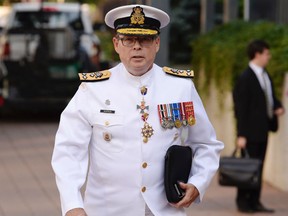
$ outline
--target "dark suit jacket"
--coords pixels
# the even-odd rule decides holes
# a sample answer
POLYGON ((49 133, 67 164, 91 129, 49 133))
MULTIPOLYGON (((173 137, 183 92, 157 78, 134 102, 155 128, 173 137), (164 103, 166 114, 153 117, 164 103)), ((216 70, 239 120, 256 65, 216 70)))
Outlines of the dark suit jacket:
MULTIPOLYGON (((253 142, 266 142, 268 137, 269 125, 269 119, 267 115, 267 109, 266 104, 265 95, 257 78, 256 75, 249 66, 240 76, 237 81, 233 91, 234 109, 237 122, 237 135, 246 137, 248 141, 253 142)), ((274 110, 282 106, 275 96, 273 84, 272 85, 272 91, 274 103, 274 110)), ((271 83, 272 83, 271 79, 269 76, 271 83)))

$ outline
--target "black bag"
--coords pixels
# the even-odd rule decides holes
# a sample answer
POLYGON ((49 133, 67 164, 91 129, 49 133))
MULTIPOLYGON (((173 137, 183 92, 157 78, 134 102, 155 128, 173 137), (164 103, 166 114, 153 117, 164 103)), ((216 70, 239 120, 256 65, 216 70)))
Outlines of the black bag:
POLYGON ((220 160, 218 180, 220 185, 225 186, 234 186, 240 188, 251 189, 260 187, 261 179, 261 168, 262 162, 258 159, 250 158, 248 153, 246 149, 241 149, 241 157, 237 159, 236 155, 237 149, 233 152, 232 157, 221 157, 220 160))
POLYGON ((182 182, 187 183, 190 173, 192 162, 192 150, 189 146, 185 146, 174 145, 169 147, 166 153, 165 158, 164 179, 164 183, 167 200, 172 203, 176 203, 180 201, 185 195, 185 191, 181 188, 178 182, 182 182))

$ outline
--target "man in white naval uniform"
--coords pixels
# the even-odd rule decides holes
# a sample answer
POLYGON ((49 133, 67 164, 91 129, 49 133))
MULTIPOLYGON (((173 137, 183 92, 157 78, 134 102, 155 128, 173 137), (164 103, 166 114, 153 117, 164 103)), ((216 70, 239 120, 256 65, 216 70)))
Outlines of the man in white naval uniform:
POLYGON ((143 5, 129 5, 114 9, 107 13, 105 20, 106 24, 116 30, 116 34, 113 40, 114 47, 120 58, 121 62, 115 67, 105 71, 87 73, 79 75, 82 82, 78 90, 62 114, 56 137, 52 161, 61 200, 62 214, 68 216, 153 216, 182 216, 186 215, 184 207, 189 207, 192 202, 200 202, 219 164, 219 154, 223 146, 223 142, 217 141, 214 130, 208 118, 192 80, 193 72, 188 70, 178 70, 165 67, 161 68, 153 63, 160 46, 160 29, 169 23, 169 16, 164 12, 158 9, 143 5), (185 196, 180 202, 171 204, 167 201, 164 186, 164 159, 167 149, 173 145, 189 145, 193 151, 193 162, 188 182, 179 184, 185 191, 185 196), (81 194, 81 189, 87 180, 84 198, 81 194), (183 140, 182 132, 187 134, 183 140))

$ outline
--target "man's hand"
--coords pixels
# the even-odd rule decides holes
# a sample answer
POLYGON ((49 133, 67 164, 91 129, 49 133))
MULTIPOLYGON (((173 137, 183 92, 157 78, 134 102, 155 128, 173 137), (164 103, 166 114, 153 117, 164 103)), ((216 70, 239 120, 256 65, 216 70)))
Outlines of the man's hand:
POLYGON ((198 190, 194 185, 187 183, 187 184, 180 182, 179 184, 181 188, 185 190, 185 195, 182 200, 177 203, 169 203, 173 206, 177 208, 184 207, 188 208, 194 201, 199 195, 199 191, 198 190))
POLYGON ((87 216, 87 215, 83 208, 75 208, 70 210, 64 215, 67 216, 87 216))
POLYGON ((281 108, 276 109, 274 112, 275 115, 279 116, 284 114, 285 113, 285 109, 281 107, 281 108))
POLYGON ((240 136, 237 138, 237 142, 236 140, 237 144, 236 142, 238 148, 243 149, 246 147, 246 143, 247 141, 245 137, 240 136))

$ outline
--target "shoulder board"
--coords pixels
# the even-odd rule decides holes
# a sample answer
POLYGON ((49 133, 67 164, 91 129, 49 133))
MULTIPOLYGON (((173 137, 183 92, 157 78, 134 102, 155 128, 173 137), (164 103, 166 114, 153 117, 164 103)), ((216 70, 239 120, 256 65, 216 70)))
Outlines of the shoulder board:
POLYGON ((105 80, 110 78, 111 74, 112 73, 108 70, 104 70, 104 71, 93 72, 85 73, 78 73, 80 80, 86 82, 93 82, 105 80))
POLYGON ((194 71, 192 70, 188 70, 176 69, 167 67, 163 67, 163 71, 167 73, 168 74, 180 77, 187 78, 193 78, 194 76, 194 71))

